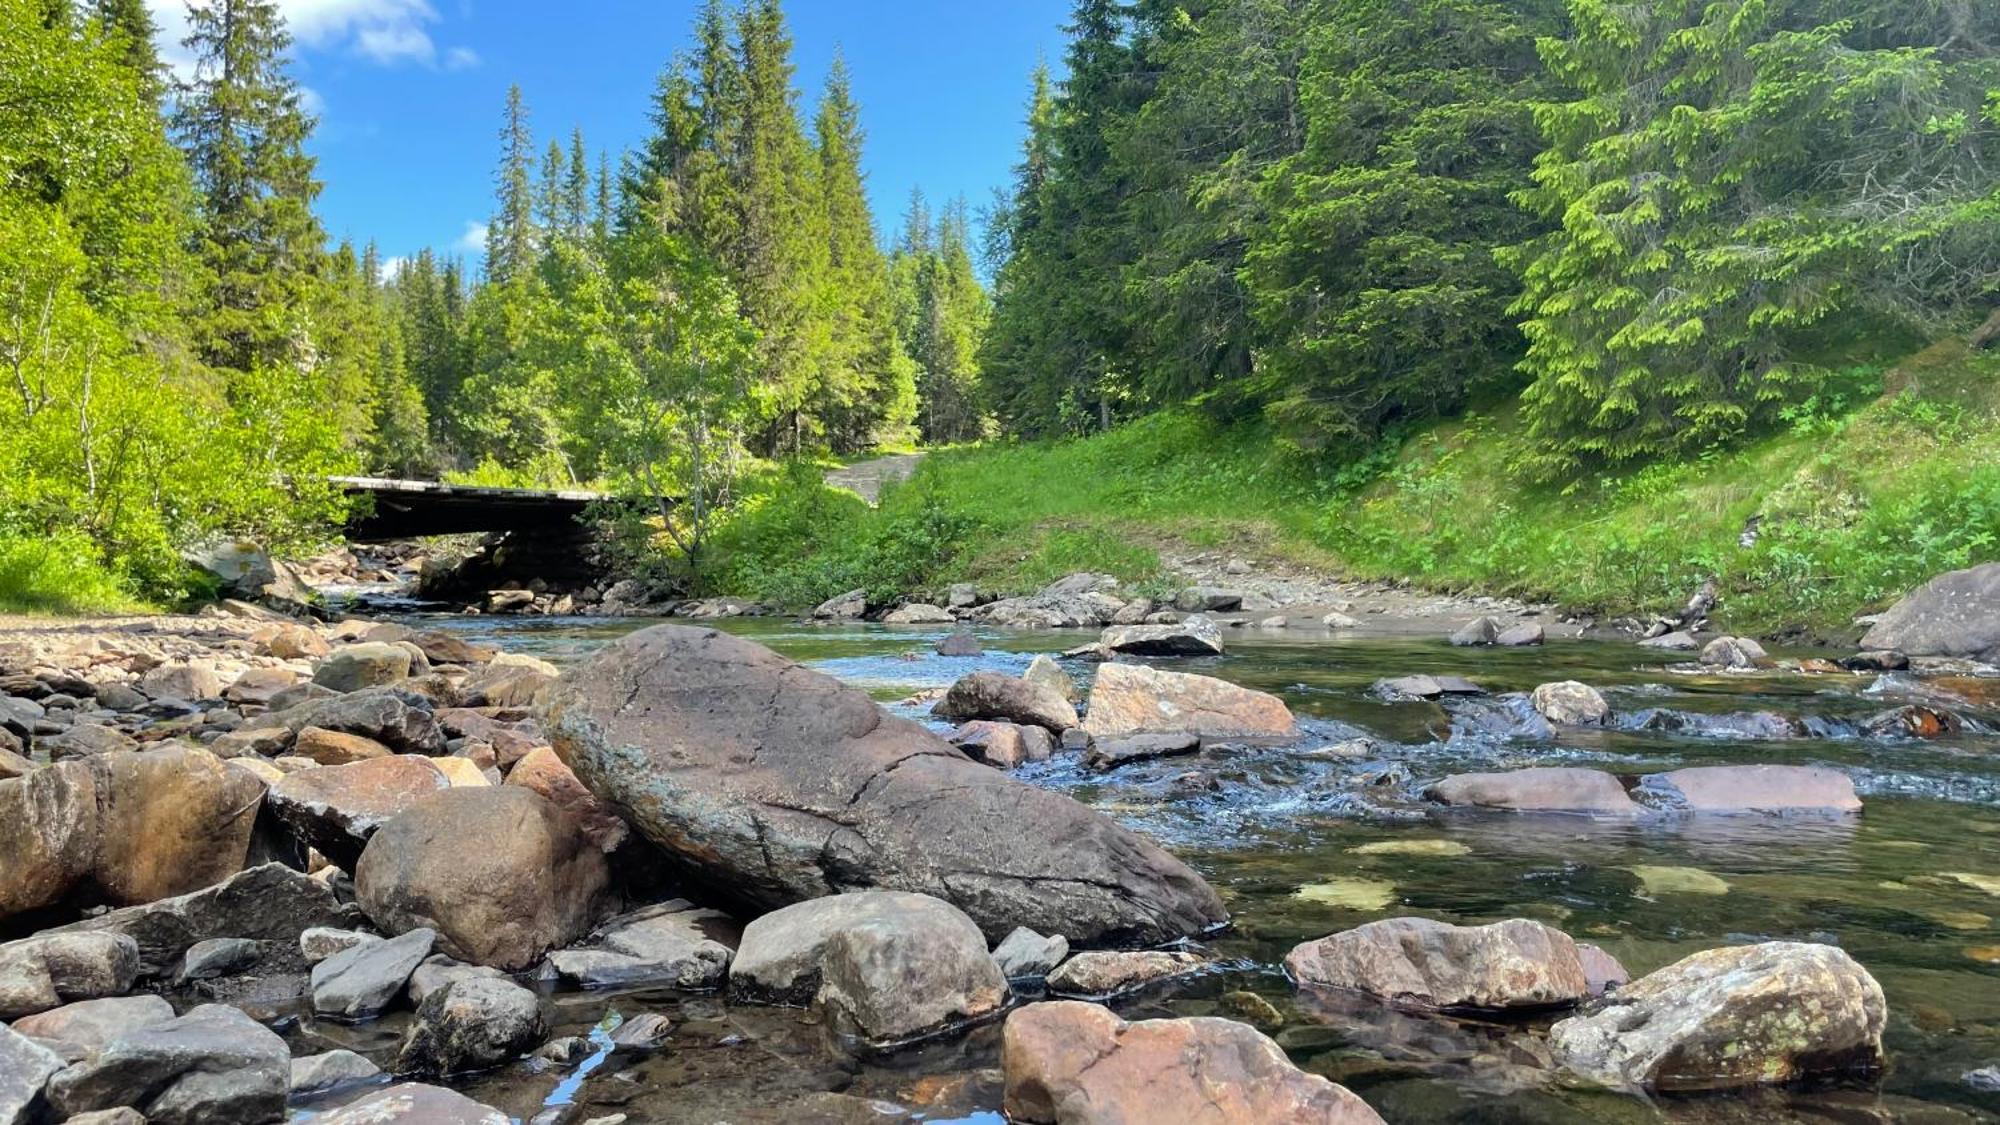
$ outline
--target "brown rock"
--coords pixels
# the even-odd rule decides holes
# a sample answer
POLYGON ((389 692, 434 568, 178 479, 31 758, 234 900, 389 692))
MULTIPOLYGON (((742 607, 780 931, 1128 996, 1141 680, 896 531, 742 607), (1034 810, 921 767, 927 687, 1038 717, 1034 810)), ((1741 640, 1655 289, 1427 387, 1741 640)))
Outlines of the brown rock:
POLYGON ((1749 765, 1694 767, 1648 776, 1641 781, 1641 791, 1658 799, 1666 808, 1694 812, 1736 813, 1813 811, 1837 813, 1860 812, 1862 805, 1851 780, 1844 772, 1824 767, 1749 765))
POLYGON ((331 645, 308 626, 287 624, 276 626, 264 644, 272 656, 282 659, 315 659, 327 655, 331 650, 331 645))
POLYGON ((951 736, 951 743, 987 764, 1003 769, 1013 769, 1030 762, 1046 760, 1053 754, 1054 740, 1048 731, 1038 726, 1024 726, 1005 722, 978 720, 961 725, 951 736))
POLYGON ((1010 1014, 1003 1031, 1002 1064, 1006 1075, 1005 1110, 1008 1120, 1059 1125, 1152 1125, 1180 1121, 1212 1122, 1216 1125, 1257 1125, 1269 1122, 1310 1122, 1328 1125, 1379 1125, 1381 1118, 1356 1095, 1323 1077, 1297 1070, 1276 1043, 1247 1025, 1226 1019, 1203 1017, 1126 1022, 1099 1005, 1070 1001, 1031 1004, 1010 1014))
POLYGON ((1108 664, 1099 668, 1083 727, 1096 739, 1112 739, 1143 734, 1189 734, 1208 739, 1288 739, 1296 734, 1296 724, 1290 710, 1277 697, 1206 676, 1171 672, 1135 664, 1108 664))
POLYGON ((994 671, 981 671, 965 676, 951 686, 945 697, 933 709, 934 716, 955 721, 996 720, 1041 727, 1058 736, 1062 730, 1078 725, 1076 711, 1067 698, 1044 682, 1033 682, 994 671))
POLYGON ((1558 812, 1624 816, 1635 815, 1638 809, 1615 776, 1601 771, 1571 767, 1540 767, 1506 772, 1451 775, 1432 785, 1426 795, 1445 804, 1530 812, 1558 812))
POLYGON ((1575 947, 1585 974, 1590 995, 1594 997, 1602 995, 1611 989, 1626 983, 1631 979, 1628 970, 1613 956, 1596 945, 1578 942, 1575 947))
POLYGON ((279 692, 297 685, 300 681, 300 675, 288 668, 275 667, 245 669, 222 693, 222 697, 229 702, 243 704, 269 705, 279 692))
POLYGON ((1285 958, 1286 972, 1299 984, 1362 993, 1394 1004, 1426 1009, 1498 1011, 1572 1005, 1590 996, 1589 982, 1576 945, 1566 934, 1537 922, 1518 918, 1483 926, 1464 927, 1422 918, 1403 917, 1380 920, 1296 946, 1285 958))
POLYGON ((450 787, 447 779, 429 758, 413 755, 394 755, 292 773, 270 791, 266 799, 273 813, 307 844, 350 873, 369 839, 386 822, 430 795, 450 787))
POLYGON ((587 787, 618 810, 637 831, 747 906, 765 910, 843 890, 873 888, 920 891, 953 902, 995 941, 1019 925, 1084 941, 1162 941, 1207 929, 1226 916, 1214 891, 1186 866, 1143 838, 1071 800, 970 760, 915 722, 888 717, 866 693, 796 664, 754 643, 710 630, 661 626, 628 635, 573 670, 551 702, 547 725, 557 751, 587 787))
POLYGON ((533 966, 549 949, 569 944, 591 929, 608 876, 603 854, 566 814, 534 791, 521 787, 451 789, 419 802, 374 833, 354 870, 357 899, 365 912, 385 932, 399 934, 422 926, 437 930, 439 949, 461 960, 515 972, 533 966))
POLYGON ((1166 979, 1195 972, 1207 963, 1203 956, 1183 951, 1091 951, 1075 954, 1048 974, 1047 985, 1051 992, 1060 995, 1094 998, 1108 997, 1166 979))
POLYGON ((629 837, 630 828, 616 813, 596 798, 549 747, 532 750, 515 764, 506 781, 506 785, 524 787, 538 793, 569 815, 588 838, 601 850, 607 853, 615 850, 629 837))
POLYGON ((292 754, 329 766, 343 765, 358 761, 389 756, 393 752, 381 743, 367 737, 310 726, 300 730, 291 747, 292 754))

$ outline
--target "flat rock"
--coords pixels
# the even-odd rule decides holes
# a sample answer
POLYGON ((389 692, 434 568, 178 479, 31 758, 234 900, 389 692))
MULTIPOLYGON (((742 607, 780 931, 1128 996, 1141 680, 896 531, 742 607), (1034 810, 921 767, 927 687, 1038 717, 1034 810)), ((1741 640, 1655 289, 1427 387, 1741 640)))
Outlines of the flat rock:
POLYGON ((1671 651, 1696 651, 1700 646, 1695 637, 1688 632, 1676 630, 1639 641, 1640 647, 1671 651))
POLYGON ((1668 1092, 1692 1092, 1791 1082, 1815 1076, 1880 1069, 1886 1004, 1879 984, 1845 952, 1830 946, 1785 941, 1705 950, 1623 986, 1581 1014, 1557 1023, 1550 1034, 1558 1062, 1584 1078, 1610 1086, 1668 1092))
POLYGON ((504 979, 508 976, 499 969, 462 962, 443 954, 434 954, 425 959, 412 973, 407 986, 408 996, 413 1003, 420 1004, 431 994, 459 981, 471 979, 504 979))
POLYGON ((1099 640, 1107 650, 1137 655, 1174 656, 1195 655, 1219 655, 1225 650, 1220 630, 1213 620, 1200 614, 1169 624, 1139 624, 1114 626, 1106 629, 1099 640))
POLYGON ((1296 736, 1296 723, 1287 706, 1278 697, 1205 676, 1172 672, 1141 665, 1113 663, 1099 668, 1083 727, 1097 740, 1145 734, 1188 734, 1205 739, 1286 739, 1296 736))
POLYGON ((944 697, 933 709, 934 716, 952 721, 995 720, 1042 727, 1055 735, 1079 724, 1075 708, 1063 694, 1044 684, 992 671, 979 671, 964 677, 953 684, 944 697))
POLYGON ((1640 792, 1665 808, 1677 811, 1716 813, 1860 812, 1862 804, 1848 775, 1832 768, 1770 765, 1692 767, 1644 777, 1640 783, 1640 792))
POLYGON ((134 1029, 112 1040, 92 1056, 65 1069, 49 1081, 48 1100, 61 1113, 72 1115, 124 1106, 138 1110, 150 1125, 208 1125, 229 1122, 250 1125, 283 1120, 289 1086, 290 1053, 283 1040, 235 1007, 209 1003, 167 1022, 134 1029))
POLYGON ((79 1055, 99 1050, 121 1035, 172 1020, 176 1014, 171 1004, 162 997, 147 994, 135 996, 113 996, 77 1002, 15 1020, 12 1026, 17 1033, 76 1048, 79 1055))
POLYGON ((1084 756, 1085 764, 1095 769, 1109 769, 1134 762, 1172 756, 1196 753, 1201 749, 1201 737, 1191 733, 1143 734, 1092 741, 1084 756))
POLYGON ((1514 625, 1500 630, 1491 642, 1498 647, 1517 647, 1538 646, 1545 643, 1546 635, 1543 625, 1529 622, 1514 625))
POLYGON ((1006 1080, 1004 1108, 1009 1121, 1067 1125, 1140 1125, 1178 1121, 1234 1123, 1311 1122, 1326 1125, 1379 1125, 1381 1118, 1356 1095, 1325 1078, 1298 1070, 1277 1044, 1250 1026, 1229 1019, 1202 1017, 1126 1022, 1101 1005, 1070 1001, 1031 1004, 1010 1014, 1003 1032, 1002 1063, 1006 1080))
POLYGON ((371 944, 383 940, 380 935, 358 931, 328 927, 311 927, 299 934, 299 945, 302 957, 310 965, 315 965, 333 955, 360 945, 371 944))
POLYGON ((336 1049, 318 1054, 294 1058, 290 1064, 289 1083, 291 1096, 298 1098, 313 1097, 344 1086, 375 1080, 382 1075, 381 1069, 368 1059, 350 1050, 336 1049))
POLYGON ((1297 946, 1285 957, 1285 970, 1298 984, 1359 993, 1397 1005, 1426 1009, 1500 1011, 1573 1005, 1591 995, 1589 981, 1576 944, 1563 932, 1531 920, 1514 919, 1483 926, 1458 926, 1423 918, 1405 917, 1379 920, 1297 946))
POLYGON ((588 947, 559 950, 550 955, 550 963, 561 978, 583 987, 625 986, 644 983, 668 985, 687 990, 709 990, 723 986, 735 950, 726 939, 736 930, 731 919, 717 911, 693 906, 684 900, 675 900, 606 921, 591 937, 588 947))
POLYGON ((446 736, 437 720, 433 702, 415 693, 391 687, 378 687, 301 702, 279 711, 280 701, 274 696, 271 705, 275 710, 255 720, 255 727, 279 727, 295 734, 309 726, 371 738, 402 754, 440 755, 445 752, 446 736))
POLYGON ((491 978, 468 978, 451 983, 425 997, 417 1009, 415 1020, 398 1054, 395 1069, 399 1074, 452 1075, 489 1069, 523 1055, 547 1037, 547 1023, 536 994, 508 980, 491 978))
POLYGON ((893 625, 951 624, 956 620, 953 614, 944 608, 929 604, 912 602, 904 605, 882 616, 882 623, 893 625))
POLYGON ((386 823, 429 797, 452 787, 450 781, 428 756, 393 755, 293 773, 270 791, 266 798, 272 812, 305 843, 345 870, 352 872, 369 840, 386 823))
POLYGON ((236 937, 290 944, 298 941, 302 932, 313 927, 338 925, 349 917, 328 884, 280 864, 270 863, 244 870, 215 886, 147 904, 111 911, 46 933, 97 933, 126 936, 137 944, 139 972, 148 977, 162 976, 178 964, 192 945, 211 938, 236 937))
POLYGON ((511 1125, 511 1120, 506 1114, 445 1088, 426 1084, 406 1082, 368 1094, 347 1105, 314 1119, 314 1125, 511 1125))
POLYGON ((1634 815, 1639 810, 1616 777, 1601 771, 1572 767, 1539 767, 1505 772, 1450 775, 1429 787, 1426 796, 1449 805, 1531 812, 1583 813, 1622 816, 1634 815))
POLYGON ((1911 656, 1963 657, 2000 664, 2000 563, 1987 563, 1970 568, 1941 574, 1904 597, 1878 618, 1859 642, 1863 650, 1896 650, 1911 656))
POLYGON ((1206 959, 1195 953, 1179 951, 1088 951, 1073 956, 1049 973, 1047 980, 1049 992, 1060 995, 1093 998, 1109 997, 1157 982, 1197 971, 1207 964, 1206 959))
POLYGON ((138 741, 116 728, 92 723, 77 723, 59 734, 36 740, 36 747, 56 761, 108 753, 130 752, 139 748, 138 741))
POLYGON ((425 927, 436 929, 439 949, 461 960, 517 972, 533 966, 548 950, 572 943, 593 925, 609 877, 604 855, 565 812, 529 788, 456 788, 430 796, 389 821, 370 840, 354 870, 357 901, 377 927, 390 934, 425 927))
POLYGON ((430 929, 415 929, 384 941, 353 946, 318 963, 311 971, 312 1004, 316 1013, 350 1020, 372 1018, 388 1008, 402 993, 412 973, 431 952, 437 934, 430 929))
POLYGON ((371 738, 312 726, 308 726, 298 732, 290 748, 291 753, 325 766, 337 766, 370 759, 388 756, 393 753, 387 746, 371 738))
POLYGON ((766 910, 853 887, 926 892, 956 904, 995 940, 1020 924, 1086 941, 1160 941, 1207 929, 1227 917, 1214 891, 1185 865, 1142 837, 1071 800, 970 760, 917 723, 887 716, 866 693, 796 664, 754 643, 710 630, 658 625, 609 644, 570 673, 551 701, 547 725, 557 750, 581 781, 644 835, 745 908, 766 910))

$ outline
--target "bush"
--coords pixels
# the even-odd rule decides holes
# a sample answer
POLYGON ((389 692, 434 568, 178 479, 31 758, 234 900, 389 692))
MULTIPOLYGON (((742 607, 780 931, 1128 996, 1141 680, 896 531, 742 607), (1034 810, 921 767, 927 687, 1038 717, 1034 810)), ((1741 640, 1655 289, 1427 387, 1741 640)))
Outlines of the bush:
POLYGON ((0 536, 0 609, 15 612, 62 614, 129 611, 143 608, 122 579, 103 564, 93 543, 79 534, 63 534, 49 537, 0 536))

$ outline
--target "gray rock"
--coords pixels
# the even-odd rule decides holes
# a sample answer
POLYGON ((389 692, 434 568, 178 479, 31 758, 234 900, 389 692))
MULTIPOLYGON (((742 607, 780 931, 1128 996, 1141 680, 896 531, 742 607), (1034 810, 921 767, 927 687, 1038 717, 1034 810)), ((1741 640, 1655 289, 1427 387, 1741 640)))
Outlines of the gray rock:
POLYGON ((1845 952, 1831 946, 1785 942, 1717 948, 1698 953, 1621 987, 1580 1015, 1556 1023, 1550 1037, 1559 1063, 1588 1080, 1615 1087, 1671 1092, 1692 1092, 1791 1082, 1819 1075, 1872 1070, 1881 1066, 1886 1004, 1879 984, 1845 952))
POLYGON ((274 862, 242 871, 221 884, 181 896, 117 910, 49 932, 125 934, 137 943, 139 970, 147 976, 162 976, 179 963, 189 947, 213 937, 237 937, 291 944, 309 927, 337 925, 350 917, 326 883, 274 862))
POLYGON ((111 711, 124 712, 136 711, 145 707, 148 702, 145 696, 128 684, 119 682, 110 682, 96 686, 95 693, 99 705, 111 711))
POLYGON ((1939 575, 1900 600, 1877 619, 1860 641, 1864 650, 1896 650, 1911 656, 1965 657, 2000 664, 2000 563, 1989 563, 1939 575))
POLYGON ((1046 654, 1037 654, 1021 677, 1028 683, 1042 685, 1072 703, 1078 702, 1083 695, 1075 682, 1052 657, 1046 654))
POLYGON ((1065 961, 1048 975, 1048 989, 1054 995, 1100 999, 1135 990, 1160 981, 1197 972, 1208 962, 1196 953, 1181 951, 1099 951, 1079 953, 1065 961))
POLYGON ((394 755, 293 772, 266 793, 267 808, 303 842, 346 871, 353 872, 369 840, 387 823, 430 797, 452 788, 448 777, 427 757, 416 755, 394 755))
POLYGON ((505 979, 471 978, 454 981, 426 997, 418 1007, 415 1021, 395 1060, 397 1073, 451 1075, 489 1069, 527 1053, 547 1036, 547 1027, 538 998, 530 991, 505 979))
POLYGON ((313 682, 338 692, 353 692, 363 688, 387 685, 409 678, 412 673, 411 651, 397 644, 373 642, 364 642, 340 647, 324 658, 314 672, 313 682))
POLYGON ((1236 610, 1243 607, 1246 596, 1243 591, 1213 586, 1191 586, 1182 590, 1175 598, 1175 608, 1186 613, 1219 612, 1236 610))
POLYGON ((1099 641, 1108 650, 1136 655, 1220 655, 1224 649, 1221 633, 1214 621, 1204 615, 1194 615, 1172 624, 1146 624, 1114 626, 1105 630, 1099 641))
POLYGON ((1514 647, 1537 646, 1545 644, 1545 630, 1540 624, 1529 622, 1514 625, 1500 631, 1493 640, 1494 645, 1502 647, 1514 647))
POLYGON ((687 990, 707 990, 723 987, 735 949, 720 938, 733 932, 733 923, 718 911, 695 907, 680 899, 612 919, 598 928, 587 948, 559 950, 549 956, 551 964, 562 978, 585 988, 655 983, 687 990))
POLYGON ((50 1078, 63 1068, 66 1063, 60 1056, 23 1035, 0 1025, 0 1125, 29 1125, 40 1118, 44 1090, 50 1078))
POLYGON ((146 1117, 138 1111, 129 1107, 118 1107, 110 1109, 100 1110, 71 1116, 63 1125, 147 1125, 146 1117))
POLYGON ((206 939, 190 946, 175 977, 176 984, 184 984, 199 980, 206 980, 238 972, 254 964, 265 955, 265 944, 253 939, 225 937, 206 939))
POLYGON ((1644 777, 1638 791, 1660 807, 1673 811, 1699 813, 1857 813, 1863 808, 1850 778, 1841 771, 1825 767, 1762 765, 1692 767, 1644 777))
POLYGON ((477 978, 494 979, 506 979, 506 974, 497 969, 462 962, 443 954, 433 954, 422 962, 413 972, 408 983, 408 994, 413 1003, 420 1004, 431 994, 458 981, 477 978))
POLYGON ((379 935, 359 931, 327 927, 312 927, 299 934, 299 945, 302 956, 309 965, 315 965, 336 954, 360 945, 377 943, 384 939, 379 935))
POLYGON ((933 645, 934 650, 938 655, 948 657, 976 657, 984 654, 983 646, 976 635, 967 630, 958 629, 939 639, 933 645))
POLYGON ((1053 735, 1079 724, 1075 708, 1063 694, 1049 686, 993 671, 979 671, 964 677, 954 683, 945 696, 933 709, 933 714, 940 718, 961 722, 973 720, 1000 720, 1019 724, 1041 726, 1053 735))
POLYGON ((1044 936, 1026 927, 1017 927, 993 951, 993 957, 1009 980, 1043 978, 1069 955, 1068 940, 1060 935, 1044 936))
POLYGON ((882 617, 882 623, 892 625, 949 624, 957 619, 946 609, 925 603, 908 603, 882 617))
POLYGON ((59 734, 37 740, 36 746, 57 761, 106 753, 131 752, 139 748, 138 740, 112 727, 90 723, 77 723, 59 734))
POLYGON ((866 614, 868 606, 866 589, 857 588, 820 603, 811 613, 812 618, 823 620, 858 620, 866 614))
POLYGON ((314 1119, 314 1125, 511 1125, 511 1120, 506 1114, 445 1088, 419 1083, 402 1083, 368 1095, 329 1113, 314 1119))
POLYGON ((1746 670, 1769 664, 1769 657, 1761 645, 1749 638, 1725 636, 1713 639, 1701 649, 1699 660, 1704 665, 1735 670, 1746 670))
POLYGON ((283 1040, 236 1008, 210 1003, 176 1019, 131 1031, 113 1040, 93 1056, 60 1072, 48 1084, 49 1101, 58 1111, 72 1115, 127 1105, 143 1113, 150 1125, 244 1125, 283 1120, 289 1083, 290 1055, 283 1040))
POLYGON ((1451 775, 1430 786, 1426 796, 1450 805, 1528 812, 1550 812, 1626 816, 1636 815, 1638 808, 1615 776, 1602 771, 1571 767, 1541 767, 1503 772, 1451 775))
POLYGON ((1561 726, 1595 725, 1602 724, 1610 715, 1610 707, 1601 694, 1591 687, 1576 681, 1562 681, 1538 686, 1530 696, 1530 702, 1536 711, 1551 723, 1561 726))
POLYGON ((400 753, 438 756, 445 752, 446 735, 436 718, 432 702, 422 696, 390 687, 377 687, 305 702, 280 710, 278 697, 272 700, 273 711, 256 719, 256 727, 281 727, 294 734, 308 726, 370 738, 400 753))
POLYGON ((337 1049, 318 1054, 295 1058, 290 1062, 289 1083, 291 1096, 295 1098, 312 1097, 345 1086, 375 1080, 383 1074, 382 1070, 366 1058, 350 1050, 337 1049))
POLYGON ((130 1032, 170 1021, 176 1016, 169 1001, 155 995, 143 994, 129 997, 110 997, 76 1002, 15 1021, 12 1028, 21 1034, 74 1049, 76 1058, 101 1049, 112 1040, 130 1032))
POLYGON ((571 670, 551 701, 547 724, 556 748, 581 781, 647 837, 753 908, 769 909, 858 885, 920 891, 955 902, 996 939, 1021 924, 1087 941, 1160 941, 1207 929, 1226 916, 1212 888, 1160 848, 1064 796, 1021 783, 969 759, 916 723, 890 717, 866 694, 742 639, 708 630, 661 626, 628 635, 571 670))
POLYGON ((139 945, 133 939, 117 934, 47 932, 0 946, 0 1018, 11 1019, 43 1012, 74 1001, 121 995, 131 990, 140 969, 139 945))
POLYGON ((418 929, 380 942, 358 945, 331 956, 313 967, 311 974, 312 1006, 318 1014, 349 1019, 369 1019, 387 1009, 402 993, 414 970, 430 954, 436 935, 431 929, 418 929))
POLYGON ((1197 753, 1201 745, 1200 736, 1190 732, 1166 734, 1143 734, 1095 740, 1084 756, 1085 764, 1095 769, 1106 770, 1134 762, 1163 757, 1197 753))
POLYGON ((1700 647, 1699 642, 1688 632, 1676 630, 1638 642, 1641 647, 1671 651, 1695 651, 1700 647))
POLYGON ((648 1012, 639 1014, 625 1020, 611 1032, 610 1038, 615 1048, 622 1051, 649 1052, 665 1046, 671 1031, 671 1023, 666 1017, 657 1013, 648 1012))
POLYGON ((1491 616, 1482 616, 1468 623, 1450 635, 1449 641, 1453 646, 1464 647, 1488 646, 1495 644, 1502 630, 1501 623, 1491 616))
POLYGON ((1458 926, 1423 918, 1406 917, 1379 920, 1294 947, 1284 960, 1287 975, 1300 984, 1362 994, 1393 1004, 1426 1009, 1500 1011, 1574 1005, 1590 996, 1590 984, 1576 943, 1565 933, 1530 919, 1514 919, 1483 926, 1458 926))

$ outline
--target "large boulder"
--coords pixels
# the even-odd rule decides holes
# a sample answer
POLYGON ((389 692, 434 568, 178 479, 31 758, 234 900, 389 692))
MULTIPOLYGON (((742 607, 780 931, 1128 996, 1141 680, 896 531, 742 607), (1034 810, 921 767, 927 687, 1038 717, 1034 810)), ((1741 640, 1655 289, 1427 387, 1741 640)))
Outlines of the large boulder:
POLYGON ((263 602, 291 610, 302 609, 315 598, 312 591, 289 564, 274 558, 258 544, 245 541, 220 540, 183 551, 183 561, 213 577, 220 594, 263 602))
POLYGON ((1136 655, 1220 655, 1224 650, 1220 629, 1211 618, 1197 614, 1174 624, 1137 624, 1113 626, 1103 632, 1099 642, 1108 650, 1136 655))
POLYGON ((933 709, 934 716, 954 721, 995 720, 1041 727, 1056 735, 1079 724, 1075 708, 1064 695, 1046 684, 992 671, 979 671, 958 679, 933 709))
POLYGON ((1430 786, 1426 795, 1447 805, 1534 812, 1576 813, 1617 816, 1634 816, 1639 810, 1616 777, 1602 771, 1573 767, 1538 767, 1504 772, 1449 775, 1430 786))
POLYGON ((1298 1070, 1276 1043, 1246 1024, 1212 1016, 1127 1022, 1102 1006, 1071 1000, 1032 1004, 1009 1015, 1003 1031, 1002 1064, 1005 1074, 1005 1114, 1010 1121, 1059 1125, 1150 1125, 1157 1122, 1197 1121, 1225 1123, 1312 1122, 1327 1125, 1379 1125, 1381 1118, 1355 1094, 1323 1077, 1298 1070))
POLYGON ((1206 739, 1289 739, 1297 734, 1295 719, 1282 699, 1211 677, 1167 671, 1143 665, 1113 663, 1099 668, 1083 726, 1096 739, 1115 739, 1148 734, 1184 734, 1206 739))
POLYGON ((233 1006, 211 1004, 195 1008, 179 1018, 130 1030, 49 1080, 48 1100, 61 1114, 76 1115, 125 1105, 140 1111, 149 1125, 252 1125, 283 1120, 289 1086, 290 1052, 282 1038, 233 1006))
POLYGON ((816 607, 811 613, 811 617, 818 620, 860 620, 866 613, 869 605, 866 588, 857 588, 828 599, 816 607))
POLYGON ((55 904, 74 895, 120 905, 148 902, 218 883, 244 867, 265 785, 203 749, 183 744, 143 752, 98 755, 45 767, 0 783, 0 917, 55 904))
POLYGON ((1007 998, 1007 981, 978 927, 955 906, 926 895, 887 890, 837 895, 798 904, 765 915, 748 924, 730 973, 731 991, 748 998, 797 1003, 809 1000, 837 1030, 873 1045, 886 1046, 959 1025, 997 1011, 1007 998))
POLYGON ((439 948, 458 959, 514 972, 531 967, 550 949, 567 945, 590 930, 609 876, 603 854, 571 818, 533 790, 515 787, 453 789, 428 797, 389 822, 372 837, 354 870, 357 901, 378 927, 391 934, 425 926, 437 930, 439 948))
POLYGON ((122 995, 131 989, 139 973, 139 951, 136 941, 123 935, 100 933, 43 933, 0 946, 0 1019, 11 1019, 46 1012, 72 1002, 122 995))
POLYGON ((1514 919, 1483 926, 1459 926, 1424 918, 1404 917, 1376 921, 1297 946, 1285 957, 1285 970, 1298 984, 1361 993, 1396 1005, 1439 1010, 1488 1010, 1533 1009, 1575 1004, 1590 995, 1589 981, 1577 945, 1563 932, 1532 920, 1514 919))
POLYGON ((352 872, 368 842, 383 825, 428 797, 452 787, 450 781, 427 756, 393 755, 291 773, 269 791, 267 801, 271 811, 305 843, 345 870, 352 872))
POLYGON ((1896 650, 1911 656, 1967 657, 2000 664, 2000 563, 1988 563, 1939 575, 1904 597, 1877 619, 1860 641, 1863 650, 1896 650))
POLYGON ((866 694, 742 639, 706 629, 661 626, 628 635, 569 672, 549 704, 548 727, 557 751, 582 782, 687 871, 740 902, 764 910, 847 890, 876 888, 918 891, 953 902, 996 940, 1020 924, 1086 942, 1161 941, 1207 929, 1227 917, 1212 887, 1161 848, 1066 797, 1019 782, 968 758, 915 722, 890 717, 866 694))
POLYGON ((114 910, 44 934, 104 934, 125 936, 136 943, 141 975, 155 978, 173 969, 191 946, 206 940, 229 937, 294 944, 307 929, 340 924, 348 915, 328 884, 275 862, 244 870, 217 885, 160 901, 114 910))
POLYGON ((1818 1075, 1880 1068, 1886 1005, 1880 985, 1845 952, 1830 946, 1786 941, 1705 950, 1621 987, 1584 1013, 1556 1023, 1551 1034, 1558 1061, 1583 1077, 1610 1086, 1670 1092, 1700 1091, 1790 1082, 1818 1075))
POLYGON ((450 1075, 490 1069, 523 1055, 546 1038, 548 1027, 536 994, 505 979, 471 977, 453 982, 427 995, 418 1006, 415 1021, 398 1054, 394 1070, 399 1074, 450 1075))
POLYGON ((1643 777, 1639 790, 1661 807, 1675 811, 1710 813, 1792 813, 1796 812, 1857 813, 1863 806, 1847 773, 1825 767, 1747 765, 1693 767, 1643 777))

